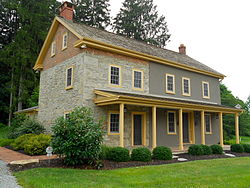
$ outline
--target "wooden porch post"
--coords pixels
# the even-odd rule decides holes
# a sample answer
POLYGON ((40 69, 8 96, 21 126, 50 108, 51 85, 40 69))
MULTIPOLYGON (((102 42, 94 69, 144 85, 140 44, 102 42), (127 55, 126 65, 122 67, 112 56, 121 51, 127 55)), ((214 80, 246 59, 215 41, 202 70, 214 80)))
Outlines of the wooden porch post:
POLYGON ((182 109, 179 109, 179 150, 183 150, 184 149, 183 144, 183 124, 182 113, 182 109))
POLYGON ((223 136, 223 118, 222 114, 223 116, 222 112, 219 112, 219 122, 220 136, 220 145, 223 147, 224 146, 223 139, 224 141, 223 136))
POLYGON ((124 105, 122 102, 120 105, 120 113, 119 117, 120 127, 120 147, 124 147, 124 105))
POLYGON ((236 140, 236 144, 239 144, 240 143, 239 136, 239 115, 237 112, 235 115, 235 130, 236 140))
POLYGON ((156 106, 153 106, 152 109, 152 148, 155 148, 157 144, 156 143, 156 106))
POLYGON ((201 112, 201 144, 205 145, 205 113, 203 109, 201 112))

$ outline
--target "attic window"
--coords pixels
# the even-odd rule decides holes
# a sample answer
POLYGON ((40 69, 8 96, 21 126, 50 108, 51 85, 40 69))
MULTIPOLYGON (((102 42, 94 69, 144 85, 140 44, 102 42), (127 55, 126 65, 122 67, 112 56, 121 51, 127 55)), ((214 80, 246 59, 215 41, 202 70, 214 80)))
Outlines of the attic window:
POLYGON ((62 49, 63 50, 67 48, 68 38, 68 33, 65 33, 63 36, 62 49))
POLYGON ((55 55, 56 51, 56 42, 54 40, 51 44, 51 57, 53 57, 55 55))

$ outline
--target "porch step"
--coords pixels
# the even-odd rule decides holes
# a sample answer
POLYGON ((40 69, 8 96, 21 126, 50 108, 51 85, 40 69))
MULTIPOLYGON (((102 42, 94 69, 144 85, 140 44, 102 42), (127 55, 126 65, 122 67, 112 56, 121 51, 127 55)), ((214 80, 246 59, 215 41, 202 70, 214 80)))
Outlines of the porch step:
POLYGON ((183 158, 178 158, 178 161, 182 162, 189 161, 187 159, 183 158))

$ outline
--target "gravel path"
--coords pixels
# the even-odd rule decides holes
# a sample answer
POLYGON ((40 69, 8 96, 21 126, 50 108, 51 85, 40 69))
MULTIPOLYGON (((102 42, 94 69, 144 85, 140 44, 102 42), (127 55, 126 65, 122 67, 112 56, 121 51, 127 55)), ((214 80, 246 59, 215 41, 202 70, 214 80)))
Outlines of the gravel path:
POLYGON ((13 176, 11 174, 8 168, 6 163, 0 160, 0 187, 3 188, 20 188, 22 187, 18 185, 16 181, 16 178, 13 176))

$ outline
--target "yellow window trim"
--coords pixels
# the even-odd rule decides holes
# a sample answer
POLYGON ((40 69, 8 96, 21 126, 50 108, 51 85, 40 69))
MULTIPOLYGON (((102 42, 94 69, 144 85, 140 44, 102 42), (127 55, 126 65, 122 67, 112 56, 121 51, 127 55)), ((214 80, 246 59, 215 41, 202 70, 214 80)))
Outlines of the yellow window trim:
POLYGON ((132 139, 131 137, 131 143, 132 141, 131 145, 134 146, 134 115, 142 115, 142 146, 146 146, 146 118, 147 120, 146 112, 133 112, 131 113, 132 117, 132 121, 131 125, 132 125, 131 135, 132 139))
POLYGON ((51 44, 51 57, 54 57, 56 53, 56 41, 53 41, 51 44), (54 48, 54 52, 53 50, 54 48))
POLYGON ((66 32, 63 34, 62 45, 62 50, 63 50, 67 49, 68 43, 68 32, 66 32), (64 42, 66 42, 64 40, 66 35, 67 37, 66 46, 64 46, 64 42))
POLYGON ((73 111, 64 111, 64 119, 66 119, 66 115, 71 113, 73 111))
POLYGON ((166 93, 169 94, 176 94, 175 91, 175 75, 171 74, 168 74, 167 72, 166 76, 166 80, 165 78, 166 82, 165 86, 166 84, 166 93), (168 90, 168 84, 167 86, 168 82, 167 76, 168 78, 168 76, 173 77, 173 91, 168 90))
POLYGON ((209 82, 203 81, 202 81, 202 90, 203 98, 208 99, 210 99, 210 91, 209 82), (208 86, 208 96, 205 96, 204 93, 204 84, 207 84, 208 86))
POLYGON ((167 134, 170 135, 177 135, 177 128, 176 115, 176 111, 167 111, 167 118, 166 116, 167 120, 167 134), (174 113, 174 122, 175 132, 169 132, 169 118, 168 120, 169 113, 174 113))
POLYGON ((184 77, 182 77, 182 95, 185 96, 191 96, 191 83, 190 78, 184 77), (184 80, 188 80, 189 82, 189 93, 184 93, 184 80))
POLYGON ((73 85, 74 79, 73 80, 74 76, 74 66, 70 66, 66 68, 66 73, 65 86, 65 90, 73 89, 73 85), (71 81, 71 85, 67 86, 67 82, 68 72, 69 69, 72 69, 71 81))
MULTIPOLYGON (((208 132, 206 131, 206 121, 205 121, 205 134, 212 134, 212 117, 211 117, 211 114, 205 114, 205 116, 209 116, 209 119, 210 119, 210 132, 208 132)), ((205 120, 206 120, 206 119, 205 120)))
POLYGON ((121 66, 110 64, 109 67, 109 79, 108 77, 109 82, 109 86, 121 88, 122 86, 122 73, 121 66), (115 67, 119 68, 119 85, 115 84, 111 84, 111 67, 115 67))
POLYGON ((120 135, 120 124, 119 127, 119 133, 114 133, 110 132, 110 115, 113 114, 120 114, 119 111, 108 111, 108 135, 120 135))
POLYGON ((144 71, 139 69, 132 69, 132 89, 135 90, 140 91, 144 91, 144 71), (135 70, 137 72, 141 72, 141 88, 134 87, 134 74, 135 70))

